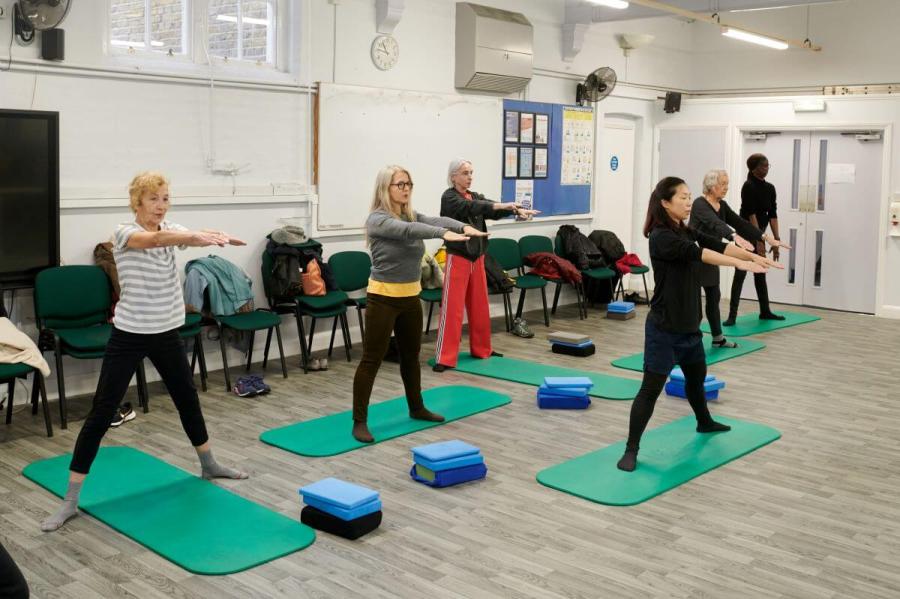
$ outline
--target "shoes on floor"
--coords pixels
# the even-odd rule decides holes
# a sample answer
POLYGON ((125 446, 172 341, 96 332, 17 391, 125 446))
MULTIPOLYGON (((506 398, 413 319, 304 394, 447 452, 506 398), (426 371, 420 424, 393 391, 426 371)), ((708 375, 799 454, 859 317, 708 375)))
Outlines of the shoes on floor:
POLYGON ((111 427, 117 427, 136 418, 136 414, 130 402, 125 402, 119 406, 110 424, 111 427))
POLYGON ((236 381, 232 389, 235 394, 240 397, 253 397, 259 394, 260 390, 253 380, 251 380, 250 376, 243 376, 236 381))
POLYGON ((510 332, 515 335, 524 338, 533 338, 534 334, 527 326, 526 321, 522 318, 515 318, 513 326, 510 332))
POLYGON ((246 377, 241 377, 248 379, 250 383, 256 390, 258 395, 267 394, 271 392, 271 387, 265 383, 262 376, 258 375, 246 375, 246 377))

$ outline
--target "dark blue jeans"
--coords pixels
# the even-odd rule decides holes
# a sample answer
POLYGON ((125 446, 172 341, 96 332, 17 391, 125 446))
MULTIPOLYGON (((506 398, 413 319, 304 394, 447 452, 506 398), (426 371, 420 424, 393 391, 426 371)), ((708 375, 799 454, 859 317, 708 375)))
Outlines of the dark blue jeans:
POLYGON ((208 442, 208 435, 184 346, 176 330, 153 334, 135 334, 113 328, 104 356, 99 380, 91 409, 78 436, 69 470, 83 474, 87 474, 97 454, 102 439, 108 429, 114 414, 126 391, 140 361, 147 357, 158 371, 175 404, 183 427, 194 447, 208 442))

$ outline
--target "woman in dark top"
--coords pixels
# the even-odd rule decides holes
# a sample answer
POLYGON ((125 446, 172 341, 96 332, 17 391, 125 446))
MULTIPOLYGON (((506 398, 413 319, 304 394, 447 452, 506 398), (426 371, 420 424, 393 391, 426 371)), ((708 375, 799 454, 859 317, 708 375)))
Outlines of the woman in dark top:
POLYGON ((707 408, 703 386, 706 373, 705 355, 699 326, 701 321, 700 274, 701 263, 732 267, 753 272, 764 272, 767 266, 777 266, 772 261, 685 226, 683 221, 689 217, 691 210, 691 193, 684 181, 675 177, 666 177, 659 182, 650 197, 644 233, 648 239, 655 286, 645 327, 644 371, 641 387, 632 405, 629 432, 625 453, 618 463, 618 468, 627 472, 635 470, 640 439, 652 414, 655 403, 673 366, 680 365, 685 375, 685 385, 688 399, 697 419, 697 432, 708 433, 727 431, 730 427, 714 421, 707 408))
MULTIPOLYGON (((492 350, 489 305, 484 260, 488 242, 486 237, 472 237, 465 241, 446 243, 447 258, 445 268, 439 327, 437 334, 434 371, 441 372, 457 365, 463 322, 463 311, 467 312, 468 318, 471 356, 484 359, 498 354, 492 350)), ((520 218, 530 218, 540 212, 521 207, 514 202, 495 202, 469 189, 473 176, 473 168, 470 161, 463 159, 454 159, 448 167, 448 182, 451 186, 442 194, 440 215, 462 222, 486 234, 485 219, 499 219, 514 215, 520 218)))
MULTIPOLYGON (((724 200, 729 188, 729 177, 725 170, 711 170, 705 176, 703 182, 703 196, 697 197, 692 206, 689 227, 716 238, 731 240, 749 251, 754 251, 758 242, 766 242, 775 247, 783 247, 778 240, 773 239, 736 214, 724 200)), ((734 348, 737 344, 726 339, 722 333, 719 305, 721 298, 719 283, 719 267, 709 264, 700 264, 700 281, 705 293, 705 310, 713 340, 713 347, 734 348)))
MULTIPOLYGON (((775 261, 779 260, 779 247, 772 242, 780 240, 777 213, 776 188, 765 180, 769 170, 769 162, 763 154, 756 153, 747 158, 748 176, 741 190, 741 201, 740 216, 764 233, 770 225, 772 230, 771 245, 771 252, 775 261)), ((765 273, 755 273, 754 280, 760 311, 759 316, 760 320, 784 320, 783 316, 775 314, 770 309, 765 273)), ((737 315, 741 292, 746 274, 739 270, 735 274, 732 284, 728 319, 722 324, 725 326, 734 326, 737 315)), ((755 249, 758 254, 765 256, 765 244, 760 241, 755 249)))

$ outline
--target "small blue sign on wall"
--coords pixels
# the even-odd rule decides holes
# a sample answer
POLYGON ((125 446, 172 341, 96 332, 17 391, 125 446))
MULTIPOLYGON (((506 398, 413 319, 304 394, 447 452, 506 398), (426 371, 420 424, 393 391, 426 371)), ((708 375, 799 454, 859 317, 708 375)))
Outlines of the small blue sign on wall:
POLYGON ((610 167, 612 171, 616 171, 618 169, 619 165, 619 161, 618 157, 614 155, 614 156, 611 157, 610 162, 610 167))

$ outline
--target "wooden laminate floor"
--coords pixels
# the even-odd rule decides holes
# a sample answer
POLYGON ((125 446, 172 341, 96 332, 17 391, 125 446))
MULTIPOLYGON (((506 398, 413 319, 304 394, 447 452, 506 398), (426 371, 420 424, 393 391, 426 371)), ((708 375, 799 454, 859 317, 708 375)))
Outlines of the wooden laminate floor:
MULTIPOLYGON (((271 365, 267 379, 274 392, 261 398, 243 399, 224 393, 221 373, 213 373, 210 392, 200 395, 218 460, 251 471, 250 480, 220 483, 236 493, 289 516, 299 518, 298 486, 330 475, 347 479, 381 491, 385 520, 378 531, 352 543, 320 532, 314 546, 235 576, 207 577, 190 574, 90 517, 79 517, 55 534, 40 533, 39 523, 59 501, 19 474, 30 461, 70 451, 91 398, 75 398, 70 402, 71 426, 47 440, 39 417, 19 409, 11 426, 0 426, 0 538, 25 573, 34 597, 160 597, 485 598, 714 597, 900 598, 900 396, 896 376, 900 354, 900 321, 809 309, 823 320, 759 336, 767 349, 711 366, 711 372, 728 383, 712 412, 769 424, 783 431, 782 439, 643 504, 626 508, 599 505, 540 486, 533 477, 543 468, 620 440, 626 435, 630 402, 596 401, 588 411, 539 411, 535 406, 535 388, 448 371, 439 375, 423 369, 423 387, 464 382, 510 394, 512 404, 443 426, 331 458, 310 459, 288 453, 257 441, 262 430, 350 408, 351 382, 361 348, 355 346, 353 364, 335 355, 327 372, 303 374, 293 357, 287 381, 271 365), (409 480, 410 446, 459 437, 481 447, 490 470, 486 481, 437 491, 409 480)), ((613 368, 609 360, 642 350, 645 307, 639 307, 639 318, 624 322, 604 320, 596 309, 587 321, 578 321, 573 308, 561 309, 550 329, 591 333, 599 349, 592 358, 551 355, 542 324, 533 324, 537 337, 528 341, 504 333, 495 325, 494 347, 510 357, 546 361, 635 378, 638 374, 613 368)), ((159 383, 151 387, 152 411, 108 434, 105 443, 130 445, 193 472, 199 467, 170 401, 159 383)), ((397 364, 386 363, 375 385, 374 402, 402 394, 397 364)), ((685 401, 662 396, 650 427, 661 425, 690 413, 685 401)), ((433 352, 434 332, 425 341, 423 359, 433 352)))

